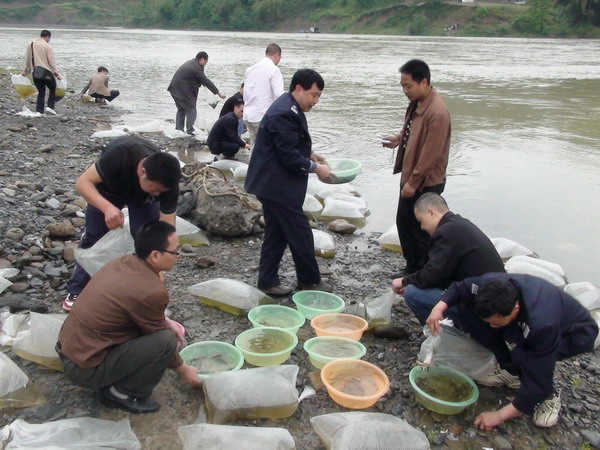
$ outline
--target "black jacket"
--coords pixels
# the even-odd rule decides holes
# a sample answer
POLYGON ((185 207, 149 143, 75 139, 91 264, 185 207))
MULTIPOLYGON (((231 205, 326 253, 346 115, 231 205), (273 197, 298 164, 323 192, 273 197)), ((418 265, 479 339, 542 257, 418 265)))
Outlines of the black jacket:
POLYGON ((240 147, 244 147, 246 143, 238 136, 238 126, 239 120, 232 111, 217 120, 212 127, 207 140, 207 142, 212 154, 219 154, 218 148, 220 143, 224 142, 236 144, 240 147))
POLYGON ((219 117, 221 117, 230 112, 233 112, 235 104, 239 102, 239 101, 243 101, 243 97, 242 93, 238 92, 237 93, 227 99, 224 104, 219 115, 219 117))
POLYGON ((311 153, 311 139, 308 129, 305 115, 298 104, 290 93, 284 93, 270 107, 261 121, 252 155, 249 164, 245 186, 246 191, 261 198, 298 207, 302 206, 306 194, 308 175, 311 165, 310 157, 311 153))
POLYGON ((181 65, 174 75, 167 89, 175 100, 182 104, 195 107, 197 99, 199 88, 202 85, 206 86, 213 94, 217 94, 219 91, 215 85, 208 79, 204 73, 204 68, 200 65, 196 59, 192 59, 181 65))
POLYGON ((412 284, 421 289, 433 288, 446 289, 453 281, 460 281, 466 278, 479 276, 491 272, 505 272, 503 263, 494 246, 487 236, 470 221, 449 211, 440 220, 437 230, 432 234, 429 245, 428 261, 422 269, 403 278, 403 285, 412 284))

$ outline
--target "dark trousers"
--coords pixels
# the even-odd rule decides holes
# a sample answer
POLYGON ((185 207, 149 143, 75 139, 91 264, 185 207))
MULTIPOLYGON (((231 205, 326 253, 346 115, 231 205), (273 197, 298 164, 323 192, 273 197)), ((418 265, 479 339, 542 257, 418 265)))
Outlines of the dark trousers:
POLYGON ((259 198, 262 204, 265 222, 265 229, 259 264, 258 289, 267 289, 281 284, 278 274, 279 265, 288 244, 290 249, 296 270, 298 282, 305 284, 318 284, 321 280, 320 274, 314 251, 314 239, 309 223, 301 207, 297 207, 259 198))
POLYGON ((225 157, 230 158, 234 157, 238 152, 240 148, 239 144, 230 142, 221 141, 216 144, 209 144, 210 149, 211 153, 216 155, 223 154, 225 157))
POLYGON ((194 130, 194 124, 196 120, 197 116, 196 104, 196 100, 183 102, 177 98, 173 97, 176 105, 177 110, 175 123, 176 125, 176 129, 179 130, 184 131, 184 126, 187 122, 187 127, 185 131, 191 134, 194 130))
POLYGON ((34 78, 33 81, 38 91, 38 94, 36 104, 36 111, 42 114, 44 113, 44 104, 46 91, 46 87, 48 87, 49 91, 47 106, 52 109, 54 109, 56 99, 55 95, 56 91, 56 79, 53 77, 49 80, 38 79, 34 78))
POLYGON ((445 183, 439 185, 421 188, 423 190, 417 190, 413 196, 408 198, 400 197, 397 211, 396 222, 403 254, 406 261, 406 273, 413 273, 419 270, 424 266, 428 259, 429 236, 426 232, 422 230, 419 223, 416 219, 414 213, 414 206, 418 199, 425 193, 432 192, 440 194, 444 191, 445 183))
MULTIPOLYGON (((120 209, 127 205, 129 212, 130 231, 133 237, 141 226, 149 222, 158 220, 160 216, 159 202, 147 203, 143 204, 138 202, 128 202, 124 199, 103 193, 102 195, 115 206, 120 209)), ((88 205, 86 212, 86 220, 84 233, 80 242, 80 248, 86 249, 91 247, 109 231, 105 221, 104 214, 92 205, 88 205)), ((68 284, 67 289, 70 294, 76 295, 80 294, 90 280, 89 274, 77 263, 73 274, 68 284)))
POLYGON ((175 334, 169 330, 161 330, 154 333, 142 336, 111 348, 100 365, 90 369, 82 369, 69 359, 61 355, 65 374, 77 385, 92 389, 99 389, 114 385, 119 392, 139 398, 146 398, 150 396, 154 388, 161 380, 168 365, 173 361, 177 347, 177 340, 175 334))
POLYGON ((110 90, 110 94, 109 96, 105 96, 101 94, 95 93, 89 95, 92 97, 98 99, 105 99, 110 102, 120 95, 120 92, 117 90, 110 90))

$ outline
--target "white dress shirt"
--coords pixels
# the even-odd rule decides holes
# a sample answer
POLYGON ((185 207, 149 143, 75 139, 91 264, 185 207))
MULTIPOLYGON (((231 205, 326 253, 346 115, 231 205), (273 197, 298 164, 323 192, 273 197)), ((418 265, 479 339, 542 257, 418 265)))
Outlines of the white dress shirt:
POLYGON ((243 119, 249 122, 260 122, 267 110, 276 99, 284 93, 283 82, 283 78, 281 72, 271 59, 266 56, 255 64, 247 69, 244 76, 244 90, 243 94, 244 102, 244 112, 243 119))

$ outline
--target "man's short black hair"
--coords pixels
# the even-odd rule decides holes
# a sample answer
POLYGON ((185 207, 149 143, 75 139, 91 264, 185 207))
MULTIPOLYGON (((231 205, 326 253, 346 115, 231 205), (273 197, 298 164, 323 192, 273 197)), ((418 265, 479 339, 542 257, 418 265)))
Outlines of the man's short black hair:
POLYGON ((108 69, 107 68, 103 66, 99 66, 97 70, 97 72, 104 72, 102 71, 108 72, 108 69))
POLYGON ((272 43, 268 45, 265 52, 266 55, 277 55, 282 53, 281 47, 277 44, 276 43, 272 43))
POLYGON ((244 100, 242 99, 236 99, 234 102, 233 108, 234 107, 238 107, 244 105, 244 100))
POLYGON ((168 246, 168 239, 172 234, 176 232, 176 228, 172 225, 163 221, 154 221, 146 224, 139 228, 134 238, 135 254, 142 259, 147 259, 153 250, 166 250, 168 246))
POLYGON ((204 59, 208 60, 208 54, 206 52, 202 51, 198 53, 197 54, 195 58, 197 60, 204 59))
POLYGON ((310 69, 299 69, 293 76, 290 86, 289 92, 293 92, 298 84, 301 86, 303 90, 308 90, 312 88, 313 84, 316 84, 319 89, 323 90, 325 85, 324 81, 320 74, 314 70, 310 69))
POLYGON ((420 83, 423 79, 427 79, 427 84, 430 85, 431 76, 429 67, 423 60, 414 59, 407 62, 399 68, 399 73, 404 74, 410 75, 415 82, 420 83))
POLYGON ((147 179, 150 181, 157 182, 166 188, 170 189, 176 186, 179 182, 181 178, 181 169, 180 164, 176 157, 168 153, 162 152, 157 152, 149 155, 143 162, 142 166, 146 172, 147 179))
POLYGON ((520 299, 521 295, 513 283, 507 280, 488 280, 479 286, 474 303, 476 313, 481 319, 486 319, 497 314, 503 317, 509 316, 520 299))
POLYGON ((432 209, 440 213, 444 213, 449 211, 448 205, 444 198, 440 195, 433 192, 429 192, 422 195, 415 203, 414 208, 415 213, 420 213, 432 209))
POLYGON ((40 34, 41 37, 51 37, 51 32, 48 30, 42 30, 40 34))

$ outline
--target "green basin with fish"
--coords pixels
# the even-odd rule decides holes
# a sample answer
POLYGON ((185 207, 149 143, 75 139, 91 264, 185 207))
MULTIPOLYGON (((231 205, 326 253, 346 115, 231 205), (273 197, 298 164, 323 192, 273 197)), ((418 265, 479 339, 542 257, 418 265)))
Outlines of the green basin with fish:
POLYGON ((304 315, 295 309, 280 305, 260 305, 248 311, 248 318, 255 328, 268 327, 272 327, 281 328, 296 334, 299 328, 305 323, 305 319, 304 315))
POLYGON ((304 349, 309 356, 309 360, 315 368, 322 369, 324 365, 331 361, 343 358, 361 359, 366 353, 366 347, 361 343, 353 339, 335 336, 319 336, 308 339, 304 344, 304 349))
POLYGON ((180 355, 185 363, 198 369, 198 376, 199 380, 204 380, 215 374, 228 371, 236 371, 240 369, 244 363, 244 357, 241 351, 233 345, 224 342, 216 341, 203 341, 191 344, 187 346, 180 351, 180 355))
POLYGON ((467 407, 477 401, 479 394, 476 384, 465 374, 455 369, 441 365, 434 365, 425 370, 421 366, 416 366, 409 372, 409 380, 411 385, 414 390, 417 401, 429 410, 442 414, 451 415, 459 413, 467 407))
POLYGON ((361 168, 362 164, 358 161, 350 159, 328 159, 327 164, 334 176, 330 178, 327 182, 333 184, 341 184, 353 181, 361 168))
POLYGON ((295 334, 282 328, 269 327, 247 329, 235 338, 235 346, 241 350, 246 361, 255 366, 269 366, 278 365, 286 361, 290 356, 292 351, 298 343, 298 339, 295 334))

